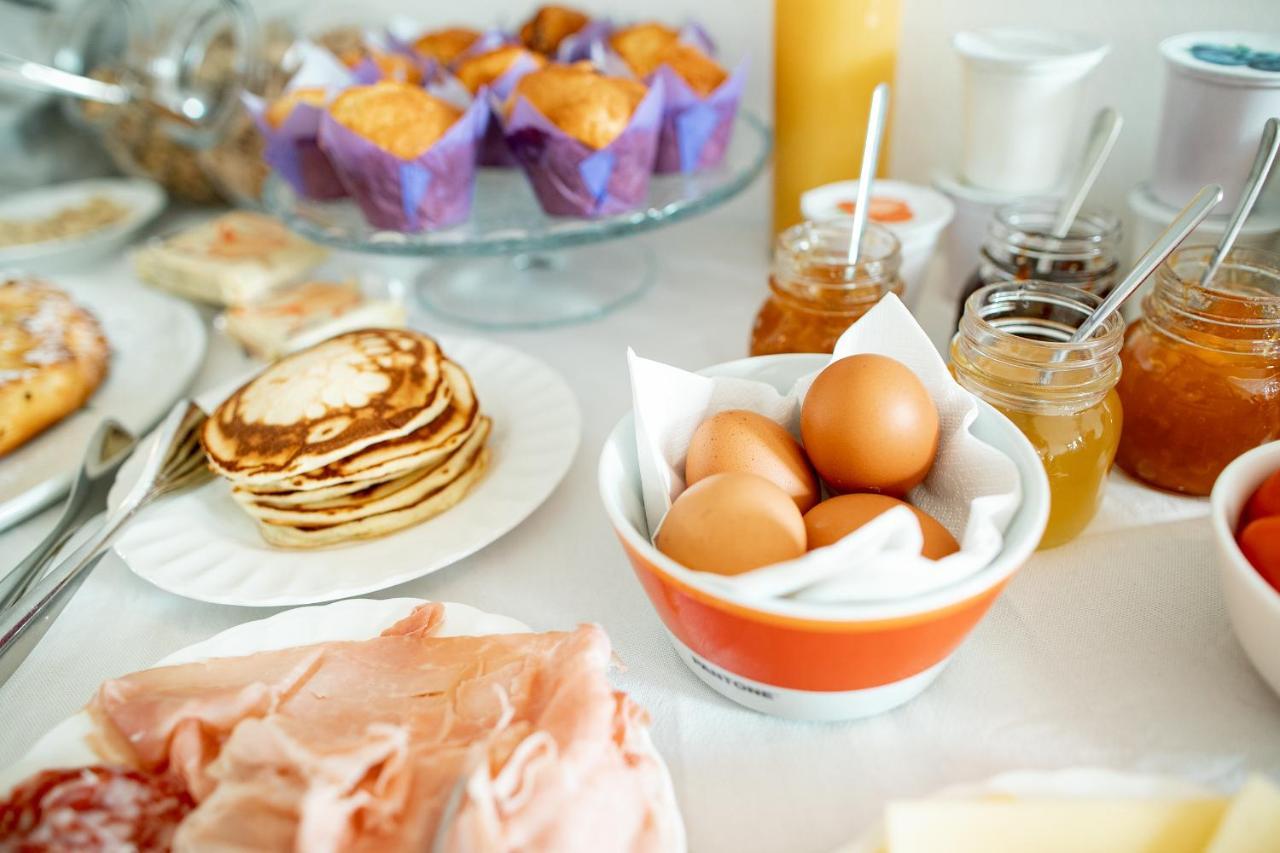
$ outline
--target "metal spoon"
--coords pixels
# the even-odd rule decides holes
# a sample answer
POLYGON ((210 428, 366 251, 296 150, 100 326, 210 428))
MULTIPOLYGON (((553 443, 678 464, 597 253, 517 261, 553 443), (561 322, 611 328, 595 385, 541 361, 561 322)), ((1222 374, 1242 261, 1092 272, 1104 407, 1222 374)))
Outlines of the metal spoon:
POLYGON ((1203 187, 1148 249, 1126 276, 1111 292, 1102 303, 1077 329, 1070 339, 1071 343, 1080 343, 1092 336, 1120 306, 1165 260, 1196 228, 1222 199, 1224 189, 1219 185, 1214 184, 1203 187))
POLYGON ((163 421, 145 459, 139 478, 116 509, 110 513, 101 528, 72 554, 53 568, 30 592, 9 609, 0 614, 0 685, 8 680, 47 631, 112 542, 136 513, 156 499, 203 483, 213 476, 206 463, 198 436, 207 415, 189 400, 182 400, 163 421))
POLYGON ((859 257, 861 244, 868 219, 871 189, 877 167, 886 122, 890 91, 887 83, 880 83, 873 91, 861 165, 856 205, 853 214, 852 232, 848 252, 848 265, 856 265, 859 257))
POLYGON ((0 51, 0 81, 21 88, 42 92, 66 95, 89 101, 112 105, 123 105, 133 99, 133 93, 124 86, 106 82, 64 71, 55 67, 23 59, 0 51))
POLYGON ((62 547, 90 516, 95 515, 106 506, 106 491, 114 480, 115 473, 136 444, 135 438, 115 420, 106 419, 98 427, 90 439, 78 473, 61 516, 49 534, 17 565, 0 582, 0 612, 6 610, 23 596, 54 554, 62 547))
MULTIPOLYGON (((1081 160, 1067 185, 1069 190, 1059 208, 1049 232, 1050 236, 1059 239, 1067 237, 1073 224, 1098 177, 1117 139, 1124 121, 1117 111, 1111 108, 1103 108, 1096 115, 1089 133, 1081 160)), ((1052 259, 1043 256, 1038 263, 1038 272, 1047 273, 1052 265, 1052 259)))
POLYGON ((1266 121, 1257 152, 1236 208, 1201 278, 1201 287, 1207 286, 1230 251, 1263 189, 1280 151, 1280 119, 1271 118, 1266 121))

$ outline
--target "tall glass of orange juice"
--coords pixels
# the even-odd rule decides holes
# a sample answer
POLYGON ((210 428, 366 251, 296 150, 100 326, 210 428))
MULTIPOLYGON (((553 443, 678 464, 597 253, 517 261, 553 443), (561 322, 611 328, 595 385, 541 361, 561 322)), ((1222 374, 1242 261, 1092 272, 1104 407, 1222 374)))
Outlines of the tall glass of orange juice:
MULTIPOLYGON (((803 191, 825 183, 858 177, 872 91, 880 82, 893 82, 900 26, 900 0, 774 0, 775 76, 774 94, 776 141, 774 164, 774 233, 801 221, 799 198, 803 191)), ((883 175, 887 158, 882 155, 879 169, 883 175)))

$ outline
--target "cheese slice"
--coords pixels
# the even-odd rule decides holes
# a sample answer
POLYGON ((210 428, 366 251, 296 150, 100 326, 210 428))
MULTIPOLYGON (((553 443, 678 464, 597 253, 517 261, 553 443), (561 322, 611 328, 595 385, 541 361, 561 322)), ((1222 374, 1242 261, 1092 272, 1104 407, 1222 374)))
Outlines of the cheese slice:
POLYGON ((1223 798, 1151 800, 1140 799, 982 800, 927 800, 890 803, 886 815, 887 853, 1082 853, 1201 853, 1214 835, 1228 804, 1223 798))
POLYGON ((1280 787, 1263 776, 1257 775, 1249 779, 1234 798, 1208 848, 1206 853, 1275 853, 1280 850, 1280 787))

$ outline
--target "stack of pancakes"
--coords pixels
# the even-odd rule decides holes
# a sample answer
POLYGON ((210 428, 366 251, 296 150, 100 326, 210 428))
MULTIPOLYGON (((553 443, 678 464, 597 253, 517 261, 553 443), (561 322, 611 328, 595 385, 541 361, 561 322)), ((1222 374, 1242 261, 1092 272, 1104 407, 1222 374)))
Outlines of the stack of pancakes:
POLYGON ((486 443, 492 423, 481 412, 467 373, 443 354, 435 340, 408 329, 368 329, 341 335, 284 358, 232 394, 207 420, 201 436, 210 467, 231 482, 234 499, 255 519, 269 544, 290 547, 318 547, 382 535, 434 517, 458 503, 481 477, 490 458, 486 443))

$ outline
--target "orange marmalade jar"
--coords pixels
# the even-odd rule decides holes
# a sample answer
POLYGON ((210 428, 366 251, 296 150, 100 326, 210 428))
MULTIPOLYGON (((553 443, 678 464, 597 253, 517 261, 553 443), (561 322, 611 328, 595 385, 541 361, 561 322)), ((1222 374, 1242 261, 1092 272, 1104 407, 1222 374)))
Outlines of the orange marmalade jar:
POLYGON ((839 218, 820 222, 803 222, 782 232, 777 239, 769 285, 771 293, 758 312, 752 332, 750 350, 751 356, 795 352, 831 353, 839 336, 887 293, 903 294, 903 283, 898 274, 901 263, 900 243, 890 231, 875 224, 867 224, 857 264, 848 263, 852 218, 839 218))
POLYGON ((1154 275, 1154 285, 1143 303, 1143 316, 1128 328, 1122 353, 1123 371, 1118 388, 1125 410, 1125 426, 1118 452, 1117 463, 1130 474, 1160 488, 1196 495, 1208 495, 1218 474, 1233 458, 1260 444, 1280 438, 1280 255, 1256 249, 1237 248, 1231 251, 1206 289, 1198 284, 1213 249, 1194 247, 1176 251, 1154 275))

